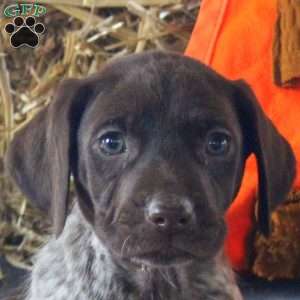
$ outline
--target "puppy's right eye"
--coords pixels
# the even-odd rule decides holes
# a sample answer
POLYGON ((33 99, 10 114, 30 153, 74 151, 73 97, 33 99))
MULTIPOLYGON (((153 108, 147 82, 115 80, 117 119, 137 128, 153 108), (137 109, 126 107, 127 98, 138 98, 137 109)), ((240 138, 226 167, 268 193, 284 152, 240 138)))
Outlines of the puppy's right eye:
POLYGON ((99 138, 99 146, 102 153, 106 155, 117 155, 122 153, 126 151, 126 146, 124 138, 121 132, 116 131, 112 131, 106 133, 99 138))
POLYGON ((231 140, 229 135, 228 134, 221 131, 215 131, 210 134, 207 138, 206 147, 206 152, 211 155, 218 156, 227 154, 229 150, 230 146, 230 142, 231 140))

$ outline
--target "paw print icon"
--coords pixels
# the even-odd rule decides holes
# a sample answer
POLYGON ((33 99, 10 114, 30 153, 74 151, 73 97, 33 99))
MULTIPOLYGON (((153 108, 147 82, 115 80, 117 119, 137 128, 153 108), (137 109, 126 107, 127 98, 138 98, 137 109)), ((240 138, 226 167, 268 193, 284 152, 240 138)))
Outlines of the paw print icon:
POLYGON ((45 26, 41 23, 36 23, 34 16, 28 16, 25 20, 19 16, 13 19, 13 23, 6 24, 5 29, 6 32, 11 35, 10 39, 11 45, 15 48, 22 46, 28 46, 34 48, 38 46, 39 42, 39 35, 45 31, 45 26))

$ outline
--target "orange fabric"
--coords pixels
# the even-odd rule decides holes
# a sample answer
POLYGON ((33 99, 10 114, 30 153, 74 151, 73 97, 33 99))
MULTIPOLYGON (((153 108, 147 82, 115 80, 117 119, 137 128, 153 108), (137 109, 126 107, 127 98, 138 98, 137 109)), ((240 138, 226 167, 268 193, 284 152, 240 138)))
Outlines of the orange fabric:
MULTIPOLYGON (((276 125, 279 130, 290 142, 298 158, 298 173, 295 183, 295 187, 300 188, 299 162, 300 154, 300 89, 282 88, 275 86, 272 81, 272 51, 273 37, 277 15, 277 0, 203 0, 198 18, 189 44, 186 51, 186 55, 199 59, 230 79, 244 79, 251 85, 266 113, 276 125)), ((254 213, 254 198, 257 185, 256 160, 252 156, 246 163, 246 170, 240 192, 227 213, 228 233, 226 244, 226 251, 234 267, 240 271, 246 269, 247 240, 253 227, 254 213)))

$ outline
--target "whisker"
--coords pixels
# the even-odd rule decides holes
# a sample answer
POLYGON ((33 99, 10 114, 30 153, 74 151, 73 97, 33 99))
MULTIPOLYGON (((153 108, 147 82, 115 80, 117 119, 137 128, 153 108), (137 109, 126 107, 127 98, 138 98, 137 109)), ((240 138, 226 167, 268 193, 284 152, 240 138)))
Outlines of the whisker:
POLYGON ((125 239, 124 240, 124 241, 121 248, 121 257, 123 257, 123 251, 125 250, 126 244, 130 238, 131 236, 132 235, 127 235, 129 236, 125 239))
POLYGON ((177 289, 177 288, 176 284, 174 284, 169 276, 168 272, 166 269, 166 274, 164 274, 164 272, 160 269, 158 269, 163 278, 167 281, 166 282, 170 284, 173 288, 177 289))

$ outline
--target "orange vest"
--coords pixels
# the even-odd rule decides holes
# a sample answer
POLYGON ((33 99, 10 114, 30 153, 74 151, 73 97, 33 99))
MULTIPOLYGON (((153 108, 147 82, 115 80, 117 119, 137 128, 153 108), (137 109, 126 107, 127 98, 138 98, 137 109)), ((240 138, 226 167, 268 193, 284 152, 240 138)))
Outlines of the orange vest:
MULTIPOLYGON (((274 30, 277 17, 277 0, 203 0, 198 18, 185 54, 200 60, 228 78, 233 79, 241 78, 247 81, 253 89, 265 112, 275 124, 282 135, 286 137, 292 146, 298 159, 297 165, 298 173, 295 183, 295 188, 300 188, 299 160, 300 156, 300 89, 290 88, 282 88, 274 85, 272 77, 273 68, 272 53, 274 30)), ((227 214, 228 234, 226 242, 226 251, 235 269, 240 271, 247 269, 247 244, 249 236, 253 229, 254 219, 254 205, 257 182, 256 162, 253 156, 247 161, 245 174, 239 194, 232 204, 227 214)))

